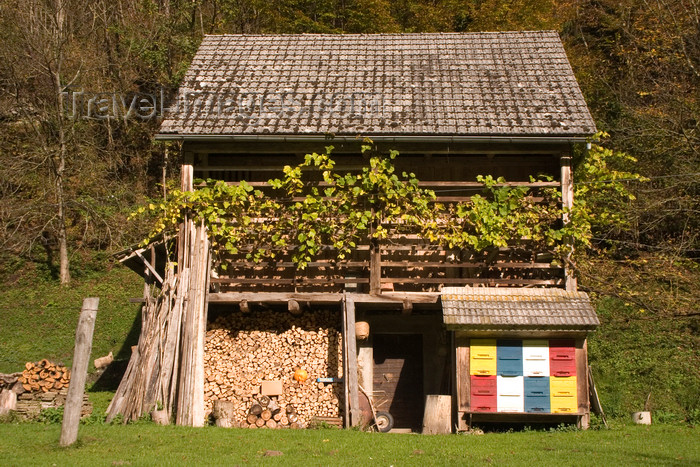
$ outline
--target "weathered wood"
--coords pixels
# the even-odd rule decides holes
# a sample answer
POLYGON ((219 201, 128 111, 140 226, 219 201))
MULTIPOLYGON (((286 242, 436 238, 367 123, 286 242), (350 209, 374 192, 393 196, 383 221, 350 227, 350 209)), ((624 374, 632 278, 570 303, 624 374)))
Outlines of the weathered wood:
POLYGON ((577 339, 575 342, 575 360, 577 379, 577 394, 578 412, 582 415, 579 422, 581 428, 586 430, 589 426, 590 416, 590 403, 588 382, 587 353, 587 339, 577 339))
POLYGON ((0 416, 5 415, 11 411, 16 410, 17 404, 17 394, 13 391, 9 389, 2 389, 0 392, 0 416))
POLYGON ((377 295, 381 294, 381 273, 382 269, 381 264, 381 253, 379 247, 379 243, 377 239, 371 239, 370 244, 370 256, 369 279, 369 291, 370 295, 377 295))
POLYGON ((346 322, 346 329, 347 335, 343 342, 347 350, 343 360, 348 362, 347 369, 347 373, 344 378, 348 387, 348 391, 350 408, 350 420, 351 426, 355 426, 359 425, 361 417, 361 411, 359 403, 358 370, 357 372, 357 351, 355 329, 355 305, 353 301, 346 299, 344 302, 344 318, 346 322))
POLYGON ((231 401, 216 400, 213 404, 212 411, 212 416, 215 418, 216 426, 223 427, 233 427, 234 419, 234 405, 231 401))
POLYGON ((302 312, 301 308, 299 304, 296 300, 289 300, 287 304, 288 306, 288 311, 294 315, 300 315, 302 312))
POLYGON ((427 395, 425 405, 424 412, 422 434, 447 434, 451 433, 451 397, 448 395, 427 395))
MULTIPOLYGON (((573 206, 574 187, 573 186, 573 178, 572 157, 569 155, 563 155, 561 158, 561 189, 562 205, 564 212, 562 220, 565 225, 570 222, 569 212, 573 206)), ((572 269, 568 264, 565 264, 565 286, 567 291, 576 291, 577 287, 577 282, 572 269)), ((564 241, 572 242, 571 238, 564 241)))
POLYGON ((407 299, 414 303, 437 303, 441 293, 423 292, 386 292, 379 296, 372 296, 367 294, 347 293, 310 293, 276 292, 221 292, 208 294, 208 302, 213 303, 239 303, 244 300, 251 302, 277 304, 286 304, 290 299, 317 304, 339 304, 345 295, 356 303, 373 304, 395 304, 402 307, 403 301, 407 299))
POLYGON ((469 354, 470 350, 469 343, 469 338, 462 334, 455 334, 455 345, 455 355, 457 402, 458 411, 470 411, 470 383, 469 354))
POLYGON ((76 332, 74 356, 70 383, 66 400, 59 444, 63 446, 70 446, 77 440, 79 424, 87 375, 88 364, 92 347, 92 343, 95 321, 100 298, 84 298, 82 308, 76 332))

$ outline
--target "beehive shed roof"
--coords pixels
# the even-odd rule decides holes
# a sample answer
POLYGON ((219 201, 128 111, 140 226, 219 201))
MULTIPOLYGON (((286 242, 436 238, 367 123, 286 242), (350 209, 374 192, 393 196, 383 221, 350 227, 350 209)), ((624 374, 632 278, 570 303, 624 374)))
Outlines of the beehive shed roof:
POLYGON ((587 294, 583 292, 568 292, 564 290, 551 288, 547 289, 471 287, 447 287, 442 290, 441 296, 444 322, 449 328, 481 331, 502 330, 585 331, 592 330, 600 324, 587 294))
POLYGON ((522 32, 344 35, 316 34, 290 35, 209 35, 204 38, 185 76, 173 106, 165 114, 159 134, 160 139, 224 135, 425 135, 531 137, 581 137, 595 133, 595 127, 557 33, 553 31, 522 32))

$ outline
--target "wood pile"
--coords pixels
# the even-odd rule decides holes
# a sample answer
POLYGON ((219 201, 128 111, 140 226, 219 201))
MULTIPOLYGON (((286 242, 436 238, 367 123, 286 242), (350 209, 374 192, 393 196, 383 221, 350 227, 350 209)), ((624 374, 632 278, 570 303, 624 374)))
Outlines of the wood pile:
POLYGON ((55 364, 45 359, 38 362, 27 362, 21 376, 18 379, 25 391, 30 392, 42 392, 57 391, 68 387, 70 379, 70 371, 67 367, 55 364))
MULTIPOLYGON (((61 407, 65 405, 68 389, 66 387, 58 391, 40 392, 29 393, 31 392, 26 392, 18 396, 15 411, 22 417, 28 419, 33 419, 39 416, 41 410, 61 407)), ((91 415, 93 407, 88 399, 88 395, 84 394, 81 412, 81 417, 91 415)))
POLYGON ((260 310, 247 313, 235 312, 219 318, 209 326, 205 348, 205 406, 207 412, 211 411, 213 402, 219 400, 232 402, 234 425, 241 426, 280 425, 285 426, 306 427, 312 417, 339 417, 343 391, 340 383, 316 383, 316 377, 340 377, 342 373, 342 359, 339 311, 321 310, 307 311, 297 317, 286 311, 260 310), (282 393, 269 395, 280 410, 271 416, 274 423, 269 423, 263 402, 268 395, 261 394, 262 381, 282 381, 282 393), (305 370, 309 377, 304 382, 292 379, 296 369, 305 370), (256 413, 258 406, 263 408, 260 413, 256 413))
POLYGON ((216 419, 219 426, 236 426, 242 428, 267 428, 271 429, 286 428, 302 428, 296 409, 291 405, 284 407, 280 406, 277 397, 261 396, 255 400, 248 410, 248 415, 244 420, 230 424, 219 424, 220 419, 230 420, 231 414, 222 414, 221 408, 225 403, 231 412, 233 412, 233 403, 226 401, 214 400, 214 406, 213 415, 216 419))

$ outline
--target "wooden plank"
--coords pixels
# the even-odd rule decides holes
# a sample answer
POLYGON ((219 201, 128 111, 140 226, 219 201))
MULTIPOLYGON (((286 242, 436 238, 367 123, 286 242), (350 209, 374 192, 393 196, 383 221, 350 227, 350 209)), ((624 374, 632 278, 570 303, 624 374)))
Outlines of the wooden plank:
POLYGON ((232 278, 228 277, 220 278, 212 278, 210 283, 227 284, 269 284, 273 285, 286 284, 309 285, 339 284, 350 283, 369 283, 369 278, 334 278, 310 279, 302 276, 292 279, 264 278, 232 278))
POLYGON ((561 281, 553 279, 549 280, 537 279, 525 279, 477 278, 421 278, 389 277, 387 278, 381 278, 381 283, 395 283, 418 284, 504 284, 527 285, 556 285, 561 281))
POLYGON ((461 333, 455 333, 455 363, 457 390, 457 405, 458 411, 468 411, 470 408, 470 381, 469 358, 469 338, 461 333))
POLYGON ((524 269, 560 269, 560 267, 547 263, 542 263, 524 262, 520 263, 514 262, 498 262, 494 263, 478 262, 458 262, 450 263, 446 262, 420 261, 382 261, 381 264, 383 267, 426 268, 501 268, 524 269))
POLYGON ((351 426, 358 426, 361 421, 361 411, 359 403, 358 371, 357 368, 357 353, 355 327, 355 304, 352 299, 345 298, 343 302, 344 312, 346 323, 346 332, 347 338, 345 341, 347 348, 347 373, 345 377, 348 386, 350 410, 350 422, 351 426))
MULTIPOLYGON (((484 188, 485 184, 478 182, 454 181, 447 181, 443 180, 435 181, 423 180, 418 182, 418 186, 423 187, 442 187, 471 188, 484 188)), ((532 188, 555 187, 559 187, 560 183, 556 181, 545 182, 511 181, 504 183, 496 183, 495 186, 523 186, 532 188)), ((271 187, 270 183, 266 181, 255 181, 253 182, 246 182, 247 185, 254 187, 271 187)), ((196 171, 217 170, 224 170, 211 166, 197 166, 196 171)), ((320 181, 313 185, 320 187, 326 187, 333 186, 333 184, 320 181)), ((240 185, 241 182, 226 182, 227 185, 234 186, 240 185)), ((277 167, 276 170, 283 170, 277 167)))
MULTIPOLYGON (((160 276, 152 264, 142 255, 140 251, 136 250, 135 253, 143 262, 145 266, 148 270, 159 282, 162 286, 163 280, 161 276, 160 276)), ((152 248, 152 255, 153 257, 153 252, 154 250, 152 248)))
POLYGON ((349 371, 348 368, 348 351, 347 340, 348 342, 345 297, 344 294, 341 298, 341 324, 342 346, 343 383, 344 423, 344 428, 349 428, 351 425, 351 421, 349 389, 349 380, 347 377, 349 371))
POLYGON ((370 294, 377 295, 381 293, 381 253, 377 239, 372 239, 370 246, 370 266, 369 274, 370 276, 369 289, 370 294))
POLYGON ((583 339, 576 339, 575 344, 575 359, 577 380, 577 386, 578 412, 582 414, 580 421, 581 428, 588 429, 590 418, 590 404, 588 380, 587 355, 587 339, 583 339))
POLYGON ((89 359, 92 347, 93 335, 97 311, 99 303, 99 298, 84 298, 82 309, 76 331, 74 355, 70 381, 65 405, 60 438, 60 446, 69 446, 77 441, 78 430, 82 407, 89 359))
MULTIPOLYGON (((561 156, 561 188, 562 206, 565 211, 570 210, 573 206, 574 187, 573 186, 573 177, 572 158, 569 154, 561 156)), ((567 291, 577 291, 577 282, 572 269, 567 266, 565 269, 565 286, 567 291)), ((569 223, 569 214, 565 212, 562 218, 563 222, 565 225, 569 223)), ((571 244, 572 240, 567 239, 571 244)))
MULTIPOLYGON (((343 299, 344 293, 326 293, 312 292, 308 293, 286 292, 220 292, 218 293, 209 293, 208 298, 209 303, 238 303, 242 301, 247 301, 253 303, 274 303, 285 304, 292 299, 301 302, 308 302, 320 304, 331 304, 340 303, 343 299)), ((344 294, 356 303, 371 304, 396 304, 398 308, 403 306, 403 302, 407 299, 414 303, 437 303, 440 296, 440 292, 386 292, 378 296, 356 293, 350 293, 344 294)))

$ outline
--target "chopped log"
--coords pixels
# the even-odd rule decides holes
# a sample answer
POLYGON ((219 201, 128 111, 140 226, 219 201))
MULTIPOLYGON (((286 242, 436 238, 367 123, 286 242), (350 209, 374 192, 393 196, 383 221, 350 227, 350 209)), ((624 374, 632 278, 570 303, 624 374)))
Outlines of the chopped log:
POLYGON ((264 395, 258 399, 259 404, 263 407, 268 407, 271 401, 271 400, 268 396, 264 395))
POLYGON ((93 363, 94 363, 95 368, 98 369, 104 368, 111 364, 113 361, 113 353, 110 351, 108 355, 95 359, 93 363))
POLYGON ((263 409, 261 405, 259 404, 253 404, 250 408, 248 413, 258 416, 262 413, 263 409))
POLYGON ((0 392, 0 416, 7 414, 11 411, 16 410, 17 404, 17 395, 14 391, 7 389, 2 389, 0 392))
POLYGON ((271 419, 270 419, 266 421, 265 426, 269 428, 274 429, 278 427, 277 422, 271 419))
POLYGON ((279 413, 274 414, 272 418, 277 422, 280 422, 283 416, 281 412, 277 412, 279 413))
POLYGON ((216 426, 223 427, 232 427, 234 420, 234 406, 233 402, 220 400, 216 400, 213 404, 212 414, 215 420, 216 426))
POLYGON ((302 314, 302 312, 301 308, 299 304, 296 300, 289 300, 288 303, 288 311, 293 315, 297 316, 302 314))
POLYGON ((158 410, 154 409, 151 413, 151 417, 154 422, 159 425, 165 426, 170 424, 170 419, 169 415, 167 411, 163 409, 158 410))
POLYGON ((264 409, 260 415, 260 419, 261 418, 266 421, 270 420, 272 418, 272 414, 270 410, 268 409, 264 409))
POLYGON ((258 427, 263 427, 265 425, 266 421, 261 418, 259 418, 255 421, 255 425, 258 427))
POLYGON ((246 421, 250 424, 252 425, 256 423, 259 417, 258 416, 253 414, 249 414, 247 417, 246 421))

